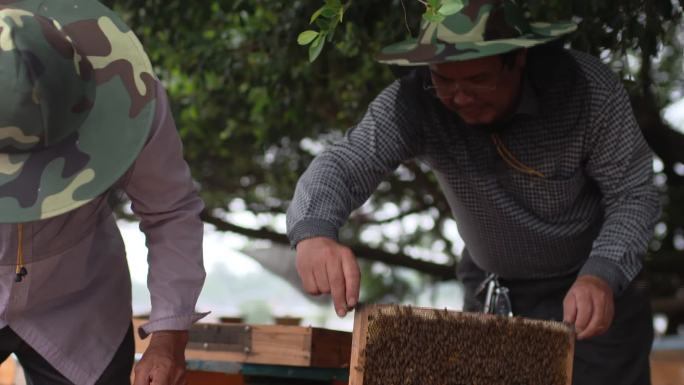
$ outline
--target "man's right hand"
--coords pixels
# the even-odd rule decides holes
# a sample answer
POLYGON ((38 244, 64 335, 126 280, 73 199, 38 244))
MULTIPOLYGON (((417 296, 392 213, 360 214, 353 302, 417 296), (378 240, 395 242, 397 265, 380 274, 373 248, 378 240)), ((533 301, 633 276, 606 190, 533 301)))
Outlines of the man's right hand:
POLYGON ((350 249, 329 238, 323 237, 304 239, 298 243, 296 249, 297 253, 296 264, 297 270, 302 281, 305 291, 312 295, 331 294, 336 312, 340 317, 344 317, 348 311, 358 303, 360 283, 360 270, 356 258, 350 249))

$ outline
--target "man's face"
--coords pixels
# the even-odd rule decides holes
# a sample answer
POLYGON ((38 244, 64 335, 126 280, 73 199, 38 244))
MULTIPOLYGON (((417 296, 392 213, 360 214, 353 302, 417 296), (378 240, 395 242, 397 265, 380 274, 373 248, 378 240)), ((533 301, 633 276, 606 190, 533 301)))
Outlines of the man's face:
POLYGON ((512 113, 517 104, 520 91, 521 80, 527 52, 521 49, 514 58, 512 65, 508 66, 504 65, 500 56, 495 56, 465 61, 434 64, 430 66, 431 77, 436 95, 447 108, 458 113, 467 124, 490 124, 499 120, 512 113))

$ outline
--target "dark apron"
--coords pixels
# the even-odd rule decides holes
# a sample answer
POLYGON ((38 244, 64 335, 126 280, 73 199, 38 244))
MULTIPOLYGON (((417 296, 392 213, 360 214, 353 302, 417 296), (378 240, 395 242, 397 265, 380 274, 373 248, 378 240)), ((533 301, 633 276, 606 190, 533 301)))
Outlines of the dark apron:
MULTIPOLYGON (((610 329, 602 335, 585 340, 576 342, 573 368, 573 385, 650 385, 650 374, 649 357, 653 340, 652 314, 648 290, 642 279, 636 279, 619 297, 615 298, 615 316, 610 329)), ((538 319, 563 321, 563 301, 566 294, 576 279, 576 274, 551 279, 515 280, 499 279, 500 283, 508 288, 514 315, 538 319)), ((483 293, 476 297, 475 292, 486 275, 471 259, 465 249, 457 269, 457 274, 465 288, 464 311, 481 311, 484 298, 483 293)))

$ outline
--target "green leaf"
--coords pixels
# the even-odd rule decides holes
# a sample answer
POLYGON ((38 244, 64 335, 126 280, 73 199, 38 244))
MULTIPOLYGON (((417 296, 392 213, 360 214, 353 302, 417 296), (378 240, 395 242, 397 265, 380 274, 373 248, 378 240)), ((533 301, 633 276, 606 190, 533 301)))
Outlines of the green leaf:
POLYGON ((426 13, 423 15, 423 19, 429 22, 436 23, 441 23, 445 18, 445 16, 441 14, 426 13))
POLYGON ((462 10, 464 6, 463 2, 460 0, 452 0, 445 2, 440 8, 438 12, 438 13, 444 16, 447 16, 455 14, 462 10))
POLYGON ((315 39, 312 43, 309 48, 309 60, 310 62, 314 62, 318 57, 321 53, 325 43, 325 37, 326 37, 324 33, 320 33, 315 39))
POLYGON ((324 6, 320 8, 311 16, 310 23, 310 24, 314 22, 322 13, 325 8, 325 6, 324 6))
POLYGON ((297 41, 299 45, 307 45, 313 41, 319 34, 319 32, 318 31, 310 30, 306 30, 299 34, 297 41))
POLYGON ((325 6, 322 12, 322 16, 326 18, 332 18, 336 16, 338 12, 339 8, 336 8, 325 6))

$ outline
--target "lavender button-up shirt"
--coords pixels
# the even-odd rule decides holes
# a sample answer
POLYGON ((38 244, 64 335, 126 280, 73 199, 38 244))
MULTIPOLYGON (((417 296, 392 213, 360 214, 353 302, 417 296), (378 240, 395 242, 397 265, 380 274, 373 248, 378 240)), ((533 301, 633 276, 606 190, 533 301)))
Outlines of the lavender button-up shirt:
MULTIPOLYGON (((0 328, 8 326, 65 376, 76 384, 93 385, 109 363, 131 324, 131 285, 124 245, 105 193, 80 208, 53 218, 23 224, 23 247, 28 274, 21 283, 14 282, 19 227, 15 224, 0 224, 0 328)), ((202 257, 203 226, 199 214, 203 207, 182 154, 182 145, 176 130, 163 87, 159 85, 156 115, 148 141, 132 166, 114 187, 122 189, 131 198, 133 211, 140 219, 140 228, 146 235, 149 267, 148 282, 152 306, 150 320, 138 332, 145 336, 155 331, 187 329, 204 315, 195 313, 195 305, 205 278, 202 257)))

